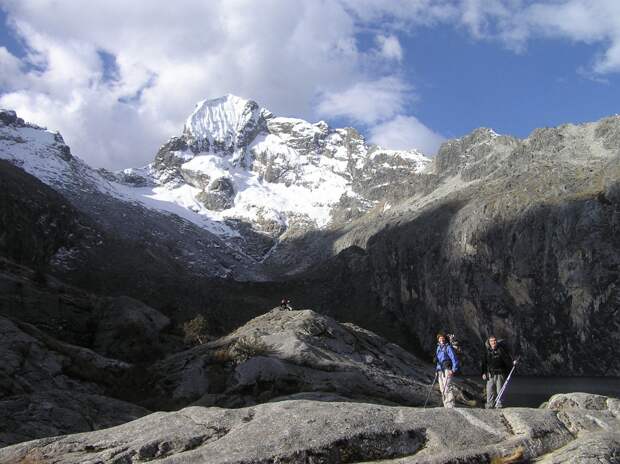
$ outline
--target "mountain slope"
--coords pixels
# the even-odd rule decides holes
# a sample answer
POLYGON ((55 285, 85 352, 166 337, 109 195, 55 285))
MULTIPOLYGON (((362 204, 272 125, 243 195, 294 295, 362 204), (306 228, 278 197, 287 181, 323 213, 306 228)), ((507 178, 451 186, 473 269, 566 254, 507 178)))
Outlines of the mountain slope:
MULTIPOLYGON (((525 355, 524 371, 549 373, 618 374, 618 369, 598 340, 620 341, 617 319, 620 248, 618 226, 620 167, 620 116, 610 117, 594 123, 539 129, 523 140, 480 129, 464 137, 446 142, 431 163, 412 152, 391 152, 368 146, 354 129, 330 129, 326 124, 276 117, 254 103, 231 96, 200 103, 187 121, 183 134, 164 144, 149 167, 117 173, 94 171, 72 157, 56 137, 21 122, 7 111, 0 127, 0 156, 29 169, 68 199, 76 210, 92 219, 98 229, 124 244, 107 250, 102 273, 85 261, 71 269, 55 267, 68 280, 91 289, 101 281, 101 291, 135 296, 181 320, 197 312, 218 313, 217 319, 233 318, 228 328, 249 318, 285 294, 320 311, 373 329, 421 354, 433 349, 433 334, 441 328, 456 331, 470 342, 468 369, 475 371, 483 340, 491 331, 509 339, 514 350, 525 355), (41 156, 54 156, 54 163, 42 163, 41 156)), ((93 243, 84 244, 83 250, 94 250, 93 243)))
POLYGON ((620 117, 609 117, 596 123, 539 130, 523 141, 482 130, 443 145, 429 174, 430 190, 422 190, 382 213, 364 217, 348 226, 334 244, 335 251, 354 247, 359 251, 330 261, 305 277, 306 287, 321 288, 320 295, 302 293, 297 297, 342 318, 361 313, 382 321, 382 333, 399 342, 414 338, 419 349, 430 350, 437 330, 455 331, 469 343, 467 369, 475 374, 484 338, 493 332, 506 339, 514 351, 524 356, 521 372, 596 375, 619 375, 620 371, 609 348, 620 341, 620 325, 617 318, 620 297, 620 117), (336 274, 339 282, 351 283, 342 292, 333 281, 336 274))

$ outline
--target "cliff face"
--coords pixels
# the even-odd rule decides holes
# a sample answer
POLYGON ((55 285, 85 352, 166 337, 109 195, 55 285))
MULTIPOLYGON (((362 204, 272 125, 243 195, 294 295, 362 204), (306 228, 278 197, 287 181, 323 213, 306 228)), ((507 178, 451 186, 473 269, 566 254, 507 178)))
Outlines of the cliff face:
POLYGON ((530 138, 520 141, 480 130, 465 138, 445 144, 435 160, 429 192, 416 193, 388 211, 360 221, 335 242, 337 250, 357 246, 357 253, 346 253, 309 277, 331 295, 321 303, 326 308, 328 300, 341 302, 334 309, 343 318, 372 314, 387 333, 409 348, 430 353, 437 330, 455 331, 468 344, 466 366, 470 372, 476 372, 484 338, 492 333, 507 340, 514 352, 524 356, 523 373, 570 373, 576 375, 619 375, 620 367, 611 359, 620 337, 620 323, 616 315, 620 307, 620 146, 618 142, 620 118, 615 117, 592 124, 535 131, 530 138), (331 285, 323 276, 330 275, 338 287, 331 285))
POLYGON ((620 203, 602 192, 590 198, 578 199, 559 205, 541 204, 532 207, 519 217, 505 222, 485 224, 494 210, 487 208, 487 214, 476 214, 475 210, 485 206, 463 202, 447 203, 408 224, 386 230, 374 237, 368 248, 368 266, 372 271, 371 289, 381 298, 382 306, 406 323, 426 346, 432 345, 435 331, 443 327, 481 345, 483 339, 493 332, 508 340, 514 351, 524 355, 528 372, 619 375, 620 369, 612 360, 614 346, 620 341, 620 329, 617 316, 620 300, 618 277, 620 224, 619 220, 620 203))

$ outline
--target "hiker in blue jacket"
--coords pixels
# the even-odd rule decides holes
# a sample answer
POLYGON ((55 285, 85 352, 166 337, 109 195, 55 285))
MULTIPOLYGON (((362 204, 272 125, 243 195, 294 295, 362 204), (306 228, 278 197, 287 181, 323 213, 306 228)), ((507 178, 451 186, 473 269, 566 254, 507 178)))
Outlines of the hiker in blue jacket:
POLYGON ((438 343, 436 350, 436 369, 438 376, 440 389, 442 394, 443 405, 447 408, 455 408, 455 402, 454 393, 452 387, 452 377, 459 369, 459 362, 453 348, 447 341, 446 335, 440 332, 437 336, 438 343))

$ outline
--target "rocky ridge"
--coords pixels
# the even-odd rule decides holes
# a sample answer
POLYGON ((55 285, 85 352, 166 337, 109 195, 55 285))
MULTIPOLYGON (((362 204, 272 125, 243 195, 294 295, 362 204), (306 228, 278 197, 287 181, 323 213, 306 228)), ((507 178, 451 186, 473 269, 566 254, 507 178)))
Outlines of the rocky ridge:
MULTIPOLYGON (((371 332, 349 323, 341 323, 310 310, 282 311, 276 308, 271 311, 253 319, 227 336, 185 352, 174 355, 154 364, 150 370, 154 379, 147 395, 150 399, 145 405, 149 406, 151 401, 167 409, 180 407, 191 403, 206 406, 239 407, 291 397, 333 400, 361 401, 397 405, 423 405, 434 377, 432 368, 411 354, 371 332)), ((472 382, 457 381, 457 397, 461 404, 472 405, 480 401, 478 389, 472 382)), ((438 404, 440 400, 437 391, 429 399, 429 404, 438 404)))
POLYGON ((235 410, 215 408, 192 407, 171 413, 157 413, 111 429, 63 437, 47 438, 0 449, 0 462, 25 462, 29 459, 62 463, 105 462, 141 462, 155 459, 167 463, 207 462, 212 463, 258 463, 359 462, 380 461, 405 463, 522 462, 569 463, 618 463, 620 446, 619 399, 577 393, 552 397, 545 409, 512 408, 501 410, 427 409, 382 406, 359 403, 326 403, 303 400, 284 401, 235 410))
MULTIPOLYGON (((193 404, 236 408, 289 398, 329 401, 360 401, 392 405, 401 404, 420 405, 425 401, 432 378, 433 368, 401 348, 370 332, 350 324, 342 324, 309 310, 285 312, 275 309, 252 320, 228 335, 189 349, 181 343, 180 337, 170 330, 168 319, 156 310, 128 297, 99 297, 64 284, 51 277, 44 283, 33 281, 29 270, 1 261, 0 289, 18 291, 0 294, 0 354, 5 361, 0 368, 0 445, 54 435, 93 430, 126 422, 154 411, 181 408, 193 404)), ((458 399, 467 405, 479 400, 477 388, 469 382, 458 382, 458 399)), ((439 392, 434 392, 428 400, 431 405, 439 402, 439 392)))

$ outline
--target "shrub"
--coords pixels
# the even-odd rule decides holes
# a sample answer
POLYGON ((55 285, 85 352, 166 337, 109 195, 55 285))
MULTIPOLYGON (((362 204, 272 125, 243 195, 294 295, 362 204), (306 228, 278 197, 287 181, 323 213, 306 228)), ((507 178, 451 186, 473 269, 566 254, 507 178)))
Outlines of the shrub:
POLYGON ((232 350, 235 357, 238 361, 242 362, 253 357, 260 356, 268 356, 274 353, 274 349, 265 343, 255 335, 251 337, 242 337, 236 342, 232 350))
POLYGON ((207 324, 205 319, 203 315, 199 315, 194 318, 188 321, 183 324, 183 331, 185 338, 185 343, 193 343, 204 344, 207 340, 207 324))
POLYGON ((218 364, 223 364, 235 360, 235 357, 231 350, 224 348, 222 348, 217 350, 212 353, 212 362, 218 364))
POLYGON ((42 464, 45 462, 40 451, 36 449, 29 451, 19 462, 18 460, 16 464, 42 464))

